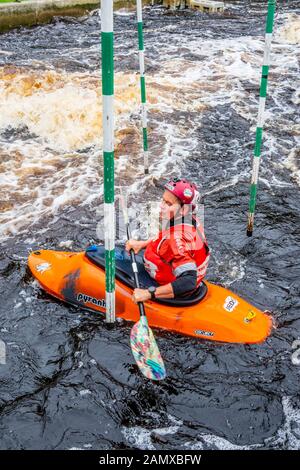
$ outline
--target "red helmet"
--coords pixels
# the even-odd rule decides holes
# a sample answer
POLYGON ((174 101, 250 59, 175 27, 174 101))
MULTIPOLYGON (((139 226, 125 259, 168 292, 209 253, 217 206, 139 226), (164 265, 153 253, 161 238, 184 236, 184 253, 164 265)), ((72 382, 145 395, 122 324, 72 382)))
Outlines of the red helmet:
POLYGON ((196 185, 184 179, 174 178, 165 184, 164 188, 169 191, 173 194, 184 204, 191 204, 195 205, 199 193, 198 193, 196 185))

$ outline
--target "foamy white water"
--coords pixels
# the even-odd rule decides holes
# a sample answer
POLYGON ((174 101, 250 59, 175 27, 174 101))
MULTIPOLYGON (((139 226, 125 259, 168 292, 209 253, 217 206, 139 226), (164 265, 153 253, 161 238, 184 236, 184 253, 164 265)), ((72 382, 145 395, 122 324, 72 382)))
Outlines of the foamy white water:
MULTIPOLYGON (((67 206, 90 204, 102 195, 102 174, 101 97, 100 78, 97 74, 85 73, 70 73, 50 70, 46 73, 8 66, 0 69, 0 131, 9 133, 14 130, 15 139, 0 139, 0 192, 1 198, 0 237, 6 237, 21 231, 41 219, 54 217, 67 206), (24 140, 23 133, 29 136, 24 140)), ((161 151, 150 154, 151 174, 158 179, 165 173, 171 161, 173 173, 180 172, 181 163, 200 145, 192 132, 187 132, 187 124, 182 120, 175 124, 168 121, 168 113, 181 112, 197 114, 189 124, 191 131, 201 124, 201 117, 204 112, 219 105, 230 104, 239 115, 251 123, 254 138, 258 106, 258 97, 264 42, 264 37, 245 36, 240 38, 218 39, 197 39, 181 37, 181 47, 206 58, 200 64, 181 57, 174 57, 174 47, 171 42, 161 49, 160 72, 147 74, 147 89, 150 123, 150 131, 162 139, 161 151), (253 85, 253 91, 249 92, 240 82, 245 80, 253 85)), ((273 101, 267 102, 263 158, 268 160, 268 165, 283 165, 291 171, 291 176, 299 185, 299 146, 291 150, 282 139, 275 138, 269 131, 270 126, 276 126, 294 136, 299 145, 300 123, 289 119, 295 113, 282 93, 282 82, 284 75, 292 83, 299 74, 298 56, 300 52, 299 29, 300 21, 298 15, 283 15, 283 25, 275 31, 269 89, 269 94, 273 101), (272 157, 275 151, 282 155, 281 160, 271 163, 272 157)), ((121 147, 121 154, 116 160, 116 175, 136 173, 136 181, 129 182, 129 192, 143 191, 143 174, 139 112, 139 87, 137 74, 117 72, 115 86, 116 148, 121 147), (131 143, 126 144, 131 134, 131 143)), ((249 168, 245 165, 242 174, 239 169, 212 191, 236 184, 241 178, 249 178, 249 168)), ((246 156, 241 153, 241 158, 234 161, 236 169, 246 156)), ((282 185, 272 174, 271 185, 282 185)), ((268 183, 270 179, 262 173, 260 178, 268 183)), ((216 149, 222 149, 222 142, 215 142, 216 149)), ((294 104, 299 103, 299 92, 294 97, 294 104)))

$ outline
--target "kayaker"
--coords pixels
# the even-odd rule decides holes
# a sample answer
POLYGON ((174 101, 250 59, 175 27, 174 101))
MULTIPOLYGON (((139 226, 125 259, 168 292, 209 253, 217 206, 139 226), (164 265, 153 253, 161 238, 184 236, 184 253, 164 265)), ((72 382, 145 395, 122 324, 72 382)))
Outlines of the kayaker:
POLYGON ((174 178, 164 186, 165 190, 160 205, 160 218, 162 227, 157 237, 142 241, 132 239, 128 240, 125 247, 128 252, 132 248, 136 254, 145 248, 144 257, 144 267, 154 281, 152 286, 147 289, 135 289, 133 293, 133 299, 135 303, 157 298, 177 298, 182 297, 187 298, 191 297, 201 283, 206 273, 209 260, 209 249, 205 237, 203 227, 195 215, 196 203, 199 195, 196 185, 184 179, 174 178))

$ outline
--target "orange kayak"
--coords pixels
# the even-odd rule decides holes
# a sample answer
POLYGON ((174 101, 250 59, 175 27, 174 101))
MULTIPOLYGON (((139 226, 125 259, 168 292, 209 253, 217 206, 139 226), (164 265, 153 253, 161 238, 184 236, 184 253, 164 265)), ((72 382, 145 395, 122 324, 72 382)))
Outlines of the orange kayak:
MULTIPOLYGON (((253 306, 230 291, 220 286, 205 281, 191 300, 176 299, 145 302, 145 308, 148 320, 150 326, 172 331, 185 335, 209 340, 234 343, 258 343, 264 341, 271 331, 272 325, 272 319, 270 315, 253 306)), ((105 273, 104 248, 94 246, 84 252, 64 252, 49 250, 43 250, 32 252, 29 257, 28 264, 32 273, 43 289, 53 296, 66 302, 98 313, 105 314, 105 273)), ((133 280, 128 263, 119 258, 116 262, 116 315, 128 321, 135 322, 139 320, 139 310, 132 300, 133 280)), ((146 287, 143 283, 141 278, 141 286, 146 287)))

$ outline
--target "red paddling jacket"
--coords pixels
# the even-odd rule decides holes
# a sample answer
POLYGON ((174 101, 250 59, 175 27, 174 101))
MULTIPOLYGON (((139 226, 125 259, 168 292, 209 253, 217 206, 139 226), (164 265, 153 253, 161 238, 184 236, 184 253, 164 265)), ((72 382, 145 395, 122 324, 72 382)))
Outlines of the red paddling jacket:
POLYGON ((157 281, 160 285, 164 285, 174 281, 182 274, 187 271, 197 271, 197 287, 199 286, 206 273, 209 260, 209 248, 206 241, 203 228, 199 221, 193 217, 193 223, 182 222, 181 219, 174 220, 170 227, 160 232, 157 238, 154 239, 148 244, 144 254, 144 264, 145 268, 151 277, 157 281))

